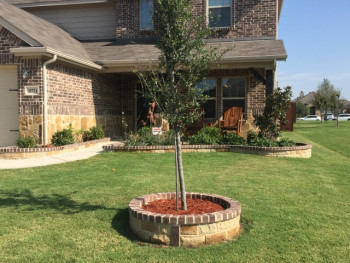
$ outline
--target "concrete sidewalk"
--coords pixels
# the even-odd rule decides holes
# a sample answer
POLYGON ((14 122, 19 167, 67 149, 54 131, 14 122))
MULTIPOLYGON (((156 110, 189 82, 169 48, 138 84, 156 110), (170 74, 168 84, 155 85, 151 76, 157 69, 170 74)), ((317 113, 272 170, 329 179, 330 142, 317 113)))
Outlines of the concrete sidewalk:
POLYGON ((119 142, 103 142, 105 143, 100 143, 94 146, 74 151, 55 155, 43 157, 26 159, 8 160, 0 159, 0 170, 5 169, 15 169, 35 167, 51 165, 80 160, 89 158, 102 152, 102 146, 107 145, 118 143, 119 142))

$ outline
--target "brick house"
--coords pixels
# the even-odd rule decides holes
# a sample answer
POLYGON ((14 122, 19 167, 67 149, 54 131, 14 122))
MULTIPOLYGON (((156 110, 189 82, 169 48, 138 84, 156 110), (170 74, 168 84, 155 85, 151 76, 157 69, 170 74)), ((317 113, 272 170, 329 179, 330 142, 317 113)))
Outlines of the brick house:
MULTIPOLYGON (((42 143, 49 143, 53 133, 70 125, 77 129, 86 129, 95 125, 102 125, 107 136, 122 134, 121 118, 123 113, 130 127, 136 127, 141 118, 144 105, 142 98, 136 99, 135 94, 139 82, 133 71, 157 60, 159 52, 155 47, 154 30, 158 25, 152 21, 153 0, 0 0, 0 146, 14 145, 16 139, 20 136, 38 136, 42 143)), ((276 62, 287 59, 283 41, 277 39, 279 21, 283 0, 192 0, 196 13, 212 14, 207 24, 218 31, 216 38, 208 39, 208 44, 234 48, 223 56, 222 67, 211 70, 205 82, 211 86, 210 99, 205 107, 205 121, 215 121, 221 117, 225 108, 232 106, 241 106, 247 118, 263 109, 266 95, 272 92, 276 84, 276 62)))

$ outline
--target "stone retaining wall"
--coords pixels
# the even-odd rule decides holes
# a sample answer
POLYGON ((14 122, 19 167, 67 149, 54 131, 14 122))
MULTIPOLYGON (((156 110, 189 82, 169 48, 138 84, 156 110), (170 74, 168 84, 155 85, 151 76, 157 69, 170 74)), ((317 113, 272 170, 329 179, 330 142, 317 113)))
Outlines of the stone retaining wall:
POLYGON ((67 152, 75 151, 81 149, 91 147, 104 142, 109 142, 111 138, 102 138, 104 139, 95 140, 84 142, 67 145, 57 147, 37 148, 20 148, 15 146, 9 147, 0 147, 0 159, 26 159, 40 157, 50 156, 67 152))
MULTIPOLYGON (((309 144, 297 143, 297 145, 293 147, 263 147, 249 146, 227 145, 182 145, 182 152, 234 152, 239 153, 252 154, 264 156, 284 157, 303 158, 310 158, 312 153, 312 145, 309 144)), ((113 145, 103 146, 103 151, 126 152, 149 153, 161 153, 174 152, 174 146, 121 146, 111 144, 113 145)))
POLYGON ((142 209, 143 205, 156 200, 167 199, 175 199, 176 193, 158 193, 156 194, 145 195, 134 199, 129 203, 129 220, 130 226, 134 233, 142 240, 147 242, 175 246, 197 247, 196 246, 213 244, 232 239, 239 234, 240 226, 240 222, 241 206, 239 202, 223 196, 199 193, 186 193, 187 199, 197 199, 208 200, 221 205, 226 209, 224 211, 202 214, 192 215, 182 215, 160 214, 153 213, 142 209))

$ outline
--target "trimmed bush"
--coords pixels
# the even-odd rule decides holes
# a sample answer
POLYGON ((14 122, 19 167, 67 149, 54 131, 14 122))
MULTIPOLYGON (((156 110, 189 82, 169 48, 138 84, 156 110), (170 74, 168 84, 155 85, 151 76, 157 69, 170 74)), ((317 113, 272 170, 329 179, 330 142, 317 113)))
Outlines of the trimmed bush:
POLYGON ((286 138, 281 139, 278 143, 279 147, 291 147, 296 146, 296 144, 293 140, 286 138))
POLYGON ((64 129, 61 131, 57 131, 52 137, 52 144, 56 145, 54 146, 59 146, 71 144, 75 143, 75 139, 74 132, 71 126, 70 128, 64 129))
POLYGON ((37 145, 38 141, 36 138, 29 136, 27 137, 21 137, 16 140, 16 145, 21 148, 33 148, 37 145))
POLYGON ((104 132, 102 128, 103 127, 98 127, 94 126, 90 128, 90 129, 83 132, 83 141, 95 140, 104 138, 104 132))
POLYGON ((210 126, 202 128, 197 134, 196 134, 189 137, 189 143, 194 145, 203 144, 210 145, 221 144, 222 142, 222 138, 221 131, 219 128, 215 127, 208 127, 210 126))
POLYGON ((227 133, 223 138, 223 144, 232 145, 247 145, 247 144, 246 140, 242 137, 234 133, 227 133))

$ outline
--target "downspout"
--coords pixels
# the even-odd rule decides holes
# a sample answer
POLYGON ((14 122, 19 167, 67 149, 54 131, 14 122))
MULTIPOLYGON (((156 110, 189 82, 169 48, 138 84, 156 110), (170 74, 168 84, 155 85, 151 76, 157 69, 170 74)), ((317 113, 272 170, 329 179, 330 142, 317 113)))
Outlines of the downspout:
POLYGON ((57 55, 54 55, 53 58, 43 63, 43 97, 44 101, 43 108, 43 127, 44 139, 44 143, 45 145, 48 144, 48 127, 47 120, 48 110, 47 103, 48 105, 47 90, 47 70, 46 66, 49 64, 54 63, 57 59, 57 55))

